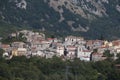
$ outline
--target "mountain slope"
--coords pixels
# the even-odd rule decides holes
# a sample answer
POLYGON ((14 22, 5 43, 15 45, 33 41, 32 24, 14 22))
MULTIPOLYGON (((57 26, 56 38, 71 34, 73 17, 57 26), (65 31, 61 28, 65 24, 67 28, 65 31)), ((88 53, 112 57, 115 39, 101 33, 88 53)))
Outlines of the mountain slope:
POLYGON ((120 0, 77 0, 0 0, 0 20, 10 24, 15 25, 19 27, 22 26, 31 27, 37 29, 48 31, 56 34, 61 36, 71 34, 75 35, 79 35, 83 36, 87 38, 100 38, 101 34, 102 35, 108 39, 109 38, 113 39, 118 38, 120 37, 120 13, 120 0))

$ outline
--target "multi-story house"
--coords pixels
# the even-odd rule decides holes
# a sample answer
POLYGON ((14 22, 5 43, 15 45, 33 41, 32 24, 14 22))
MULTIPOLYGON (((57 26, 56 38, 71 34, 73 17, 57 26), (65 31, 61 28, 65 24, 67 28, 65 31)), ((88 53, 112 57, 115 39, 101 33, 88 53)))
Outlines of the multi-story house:
POLYGON ((85 46, 79 46, 77 49, 77 58, 80 58, 80 60, 89 61, 90 61, 90 56, 92 52, 92 51, 86 49, 85 46))
POLYGON ((76 57, 76 47, 71 45, 70 45, 66 47, 67 54, 67 58, 68 56, 71 60, 72 59, 76 57))
POLYGON ((56 51, 60 56, 64 55, 64 46, 61 45, 57 45, 56 47, 56 51))

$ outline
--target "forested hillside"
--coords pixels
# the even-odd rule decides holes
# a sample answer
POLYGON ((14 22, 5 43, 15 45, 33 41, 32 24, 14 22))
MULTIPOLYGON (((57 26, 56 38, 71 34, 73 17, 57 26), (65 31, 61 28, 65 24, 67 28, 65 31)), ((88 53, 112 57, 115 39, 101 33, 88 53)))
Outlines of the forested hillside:
MULTIPOLYGON (((2 21, 10 25, 10 24, 19 27, 28 27, 45 31, 59 35, 60 36, 73 34, 71 35, 80 35, 90 39, 98 39, 102 34, 105 38, 106 39, 118 39, 120 36, 120 0, 0 0, 0 21, 2 21)), ((1 24, 0 25, 0 27, 3 27, 1 24)))
POLYGON ((115 64, 120 64, 120 57, 118 60, 114 61, 113 61, 109 59, 104 61, 92 62, 84 62, 77 59, 76 59, 73 61, 64 61, 59 58, 55 57, 51 58, 53 59, 48 59, 37 57, 35 57, 28 59, 24 57, 15 57, 10 60, 5 60, 2 58, 0 58, 0 80, 120 80, 120 72, 115 66, 115 64))

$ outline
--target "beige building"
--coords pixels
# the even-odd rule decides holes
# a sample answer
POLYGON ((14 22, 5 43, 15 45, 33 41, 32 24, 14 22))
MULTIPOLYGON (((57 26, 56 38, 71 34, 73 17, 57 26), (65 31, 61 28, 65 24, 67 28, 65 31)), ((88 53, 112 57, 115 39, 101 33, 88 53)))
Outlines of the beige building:
POLYGON ((25 48, 18 48, 18 56, 21 56, 26 55, 27 51, 27 49, 25 48))
POLYGON ((12 50, 12 55, 15 56, 25 56, 27 52, 27 49, 25 48, 20 48, 12 50))
POLYGON ((18 56, 18 52, 17 49, 13 49, 12 52, 12 56, 18 56))

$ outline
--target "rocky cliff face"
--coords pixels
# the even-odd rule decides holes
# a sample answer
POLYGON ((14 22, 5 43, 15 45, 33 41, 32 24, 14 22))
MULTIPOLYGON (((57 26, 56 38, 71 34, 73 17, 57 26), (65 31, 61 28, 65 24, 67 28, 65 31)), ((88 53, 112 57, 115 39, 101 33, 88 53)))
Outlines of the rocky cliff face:
POLYGON ((27 26, 35 28, 40 28, 38 29, 54 32, 57 34, 61 33, 62 32, 64 34, 70 34, 72 33, 76 35, 82 34, 80 35, 87 37, 92 37, 97 38, 102 35, 109 38, 110 37, 117 38, 119 37, 120 29, 119 31, 120 25, 120 0, 1 0, 0 3, 0 20, 5 22, 19 26, 27 26))
POLYGON ((91 17, 90 16, 94 17, 93 16, 92 14, 97 15, 95 16, 103 17, 105 14, 107 17, 106 9, 104 5, 102 4, 109 4, 109 1, 107 0, 50 0, 49 4, 51 8, 52 6, 54 9, 55 10, 59 12, 61 14, 64 12, 62 8, 61 7, 63 6, 67 9, 74 13, 74 14, 78 14, 82 16, 84 18, 90 19, 91 17), (89 13, 86 13, 87 12, 89 13))

